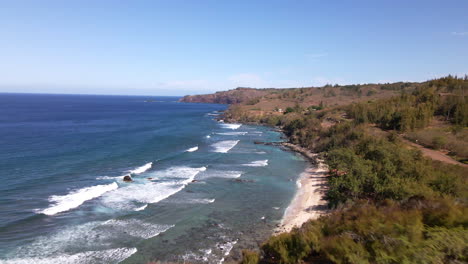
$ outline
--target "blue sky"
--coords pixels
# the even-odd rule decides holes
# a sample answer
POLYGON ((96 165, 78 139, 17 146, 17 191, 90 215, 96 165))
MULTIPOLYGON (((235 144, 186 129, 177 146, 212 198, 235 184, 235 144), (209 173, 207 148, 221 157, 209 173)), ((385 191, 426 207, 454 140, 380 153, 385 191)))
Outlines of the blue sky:
POLYGON ((341 84, 404 81, 420 81, 450 74, 468 74, 468 1, 415 1, 356 0, 342 1, 205 1, 201 0, 133 1, 82 0, 78 1, 40 1, 6 0, 0 2, 0 92, 75 93, 100 94, 179 95, 210 92, 243 86, 254 87, 286 87, 319 86, 329 83, 341 84))

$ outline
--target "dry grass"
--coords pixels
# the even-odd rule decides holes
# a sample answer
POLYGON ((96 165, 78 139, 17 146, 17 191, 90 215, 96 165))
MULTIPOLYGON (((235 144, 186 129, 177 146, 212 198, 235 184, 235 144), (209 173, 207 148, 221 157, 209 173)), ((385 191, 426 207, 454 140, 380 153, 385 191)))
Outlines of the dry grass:
POLYGON ((458 131, 454 131, 454 129, 447 125, 443 126, 440 125, 409 133, 404 136, 408 139, 423 146, 439 150, 439 149, 443 152, 445 152, 456 159, 466 163, 468 160, 468 128, 463 128, 458 131))

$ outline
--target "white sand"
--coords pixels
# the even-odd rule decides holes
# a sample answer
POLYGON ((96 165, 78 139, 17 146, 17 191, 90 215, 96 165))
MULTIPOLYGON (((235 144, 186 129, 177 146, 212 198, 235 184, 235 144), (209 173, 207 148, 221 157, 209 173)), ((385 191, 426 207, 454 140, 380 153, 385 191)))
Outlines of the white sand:
MULTIPOLYGON (((276 234, 290 231, 295 227, 299 227, 309 220, 318 218, 318 217, 326 212, 326 201, 323 199, 326 191, 327 175, 327 167, 322 161, 318 160, 318 165, 307 169, 306 171, 301 174, 298 180, 298 189, 294 198, 286 210, 280 225, 274 232, 276 234)), ((301 153, 310 159, 316 155, 308 151, 297 146, 287 146, 292 149, 301 153)))

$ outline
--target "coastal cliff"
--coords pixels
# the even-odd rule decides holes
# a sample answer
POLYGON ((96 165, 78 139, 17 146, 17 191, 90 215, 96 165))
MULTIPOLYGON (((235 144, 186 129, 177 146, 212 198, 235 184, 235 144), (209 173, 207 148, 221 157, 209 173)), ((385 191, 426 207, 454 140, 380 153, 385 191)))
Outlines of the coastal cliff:
POLYGON ((228 104, 236 104, 246 102, 255 98, 260 97, 266 94, 268 94, 271 89, 256 89, 239 87, 233 90, 217 92, 213 94, 195 95, 189 95, 185 96, 179 100, 179 102, 194 103, 205 103, 228 104))

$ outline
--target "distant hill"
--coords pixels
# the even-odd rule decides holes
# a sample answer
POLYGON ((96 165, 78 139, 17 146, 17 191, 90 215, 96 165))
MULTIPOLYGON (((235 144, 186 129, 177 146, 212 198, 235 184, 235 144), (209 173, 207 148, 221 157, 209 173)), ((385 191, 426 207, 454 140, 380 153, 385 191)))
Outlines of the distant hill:
POLYGON ((320 87, 286 88, 279 89, 271 88, 260 89, 250 88, 237 88, 232 90, 219 92, 212 94, 186 96, 180 99, 181 102, 196 103, 214 103, 235 105, 235 108, 231 107, 230 110, 231 116, 235 119, 241 119, 235 117, 235 113, 240 111, 245 117, 243 121, 260 119, 272 115, 279 115, 291 108, 296 108, 308 109, 312 111, 346 105, 354 102, 371 101, 398 95, 404 91, 409 92, 419 87, 423 83, 400 82, 395 83, 377 84, 341 85, 327 85, 320 87))
POLYGON ((236 104, 240 103, 269 94, 273 89, 257 89, 239 87, 233 90, 217 92, 213 94, 197 95, 188 95, 184 97, 179 100, 180 102, 195 103, 207 103, 230 104, 236 104))
POLYGON ((242 103, 252 105, 257 105, 261 107, 266 106, 265 102, 272 102, 277 101, 282 104, 286 103, 312 104, 319 104, 321 101, 330 105, 335 105, 352 102, 359 98, 365 99, 368 98, 380 98, 394 95, 400 91, 417 87, 421 83, 400 82, 395 83, 377 84, 341 85, 328 85, 321 87, 283 88, 249 88, 239 87, 232 90, 217 92, 213 94, 195 95, 189 95, 185 96, 179 100, 180 102, 201 103, 239 104, 242 103))

